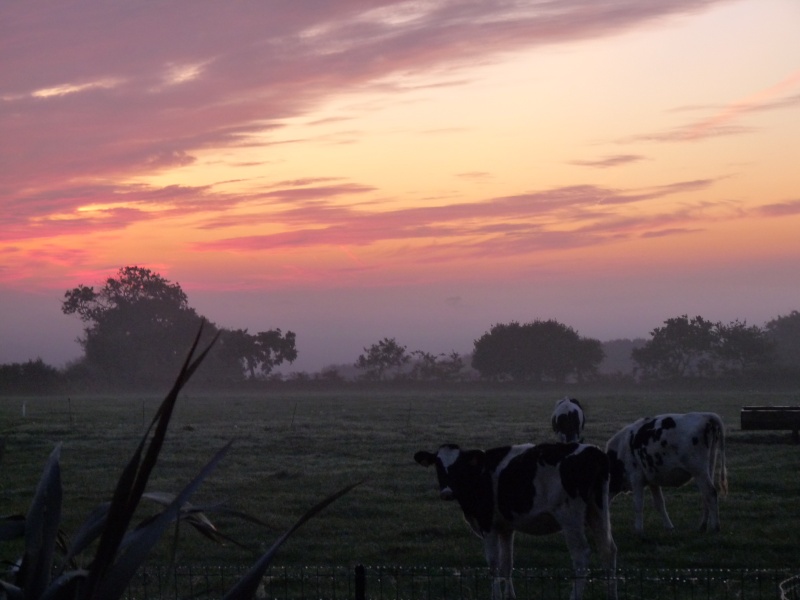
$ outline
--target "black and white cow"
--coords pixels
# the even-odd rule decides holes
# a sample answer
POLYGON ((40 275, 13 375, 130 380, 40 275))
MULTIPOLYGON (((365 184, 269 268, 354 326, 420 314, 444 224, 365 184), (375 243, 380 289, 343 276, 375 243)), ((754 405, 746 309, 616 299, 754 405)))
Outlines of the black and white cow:
POLYGON ((457 500, 472 531, 483 539, 485 555, 493 579, 492 600, 515 597, 511 576, 513 567, 513 542, 515 530, 537 536, 563 531, 576 576, 570 599, 580 600, 586 581, 589 566, 590 546, 586 536, 587 527, 592 536, 606 571, 609 598, 616 598, 616 546, 612 537, 609 510, 609 466, 607 457, 599 447, 589 445, 552 443, 537 445, 530 444, 500 447, 488 450, 463 450, 452 444, 442 445, 436 453, 420 451, 414 455, 415 461, 423 466, 436 465, 440 497, 444 500, 457 500))
POLYGON ((635 512, 635 528, 638 533, 643 533, 643 499, 645 486, 650 488, 655 506, 660 513, 667 529, 674 529, 666 509, 661 487, 680 487, 694 478, 703 500, 703 509, 700 529, 720 530, 718 492, 715 486, 715 475, 718 453, 721 459, 718 473, 720 494, 727 494, 727 473, 725 461, 725 430, 723 422, 716 413, 702 413, 666 414, 650 418, 642 418, 622 429, 610 439, 606 446, 611 468, 610 495, 612 499, 620 492, 632 492, 635 512))
POLYGON ((580 402, 576 399, 568 397, 564 397, 556 402, 554 410, 551 419, 552 427, 560 442, 582 442, 582 434, 585 424, 585 416, 580 402))

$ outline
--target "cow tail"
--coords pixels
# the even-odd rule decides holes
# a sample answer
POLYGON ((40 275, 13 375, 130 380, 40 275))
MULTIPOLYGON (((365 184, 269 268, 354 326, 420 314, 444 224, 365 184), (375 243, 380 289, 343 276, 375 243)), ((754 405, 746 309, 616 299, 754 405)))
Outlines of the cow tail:
POLYGON ((728 491, 728 483, 725 452, 725 427, 723 421, 717 415, 716 419, 717 423, 717 433, 719 444, 720 465, 719 478, 719 490, 722 495, 727 495, 728 491))

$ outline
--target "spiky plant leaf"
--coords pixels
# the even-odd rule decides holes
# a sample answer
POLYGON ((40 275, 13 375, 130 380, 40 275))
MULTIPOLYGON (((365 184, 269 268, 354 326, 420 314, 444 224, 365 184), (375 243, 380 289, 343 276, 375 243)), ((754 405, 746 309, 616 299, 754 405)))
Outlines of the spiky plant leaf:
MULTIPOLYGON (((206 515, 211 514, 221 514, 238 518, 269 529, 268 524, 259 519, 241 511, 227 507, 224 503, 209 505, 193 505, 187 502, 181 509, 180 521, 189 524, 200 534, 217 543, 229 542, 241 548, 252 549, 252 545, 243 544, 219 530, 206 515)), ((142 497, 166 506, 174 500, 174 494, 163 492, 147 492, 142 497)))
POLYGON ((278 550, 289 537, 298 529, 309 520, 333 502, 363 482, 363 480, 348 486, 329 496, 311 508, 288 530, 281 536, 274 543, 228 592, 222 600, 241 600, 253 598, 260 582, 265 572, 278 550))
POLYGON ((52 451, 47 461, 41 478, 38 483, 33 500, 26 517, 25 536, 25 548, 19 572, 19 580, 27 598, 38 598, 46 588, 50 580, 61 515, 62 492, 59 461, 61 447, 59 443, 52 451))
POLYGON ((169 422, 180 391, 205 357, 217 339, 217 334, 199 356, 192 360, 203 330, 202 323, 173 386, 161 404, 132 457, 124 469, 115 489, 109 509, 106 524, 100 539, 95 557, 86 582, 87 598, 96 598, 106 600, 111 597, 97 596, 96 590, 116 561, 118 550, 126 533, 156 462, 165 438, 169 422), (151 430, 153 434, 150 440, 151 430))
POLYGON ((101 534, 105 525, 110 505, 110 502, 104 502, 93 509, 87 518, 72 537, 72 540, 58 569, 56 574, 60 575, 71 561, 93 543, 101 534))
POLYGON ((107 570, 106 576, 99 580, 94 592, 94 597, 106 600, 115 600, 121 597, 138 569, 145 560, 152 549, 172 522, 178 519, 182 507, 191 495, 217 465, 231 447, 231 441, 220 450, 188 485, 178 494, 173 502, 151 522, 130 532, 120 543, 118 559, 107 570))
POLYGON ((22 589, 8 582, 0 580, 0 590, 4 595, 0 596, 5 600, 24 600, 25 597, 22 589))
POLYGON ((24 515, 17 514, 0 517, 0 541, 9 541, 23 537, 25 533, 25 525, 26 523, 24 515))
POLYGON ((88 571, 75 569, 65 573, 59 576, 51 582, 50 586, 38 600, 75 600, 83 597, 80 593, 84 582, 88 574, 88 571))

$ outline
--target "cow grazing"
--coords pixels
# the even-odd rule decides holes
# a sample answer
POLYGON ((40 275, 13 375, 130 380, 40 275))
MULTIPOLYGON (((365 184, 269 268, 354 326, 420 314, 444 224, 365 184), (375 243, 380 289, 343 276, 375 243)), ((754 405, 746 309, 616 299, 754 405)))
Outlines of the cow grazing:
POLYGON ((616 548, 611 531, 608 489, 610 477, 608 459, 601 449, 591 445, 554 443, 537 445, 530 444, 500 447, 488 450, 461 450, 457 445, 443 444, 436 453, 420 451, 414 455, 415 461, 425 467, 436 465, 440 497, 444 500, 457 500, 469 526, 484 542, 484 550, 492 578, 492 599, 515 598, 511 577, 513 566, 513 539, 516 531, 537 535, 545 535, 563 531, 576 575, 570 599, 580 600, 588 575, 590 548, 586 535, 587 527, 592 536, 606 571, 609 598, 616 598, 616 548))
POLYGON ((580 402, 575 398, 564 397, 556 402, 553 414, 551 420, 553 430, 561 442, 582 442, 582 434, 585 423, 585 416, 580 402))
POLYGON ((611 468, 610 495, 612 499, 620 492, 633 492, 636 531, 641 534, 643 530, 643 499, 645 486, 650 487, 655 507, 660 512, 666 529, 674 528, 666 509, 661 487, 680 487, 694 478, 703 500, 703 510, 700 529, 720 530, 718 492, 714 482, 718 453, 721 459, 718 473, 720 493, 727 494, 727 474, 725 462, 725 430, 721 419, 716 413, 688 413, 684 414, 666 414, 651 418, 642 418, 622 429, 610 439, 606 446, 611 468))

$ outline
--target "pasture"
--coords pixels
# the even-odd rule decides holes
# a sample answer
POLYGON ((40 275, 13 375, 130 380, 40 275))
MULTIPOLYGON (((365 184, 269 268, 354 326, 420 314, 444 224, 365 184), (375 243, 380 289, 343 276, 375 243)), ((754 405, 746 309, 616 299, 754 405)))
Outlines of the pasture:
MULTIPOLYGON (((675 531, 664 531, 648 495, 645 506, 645 538, 634 535, 631 496, 618 496, 611 505, 619 568, 787 568, 800 571, 798 544, 800 537, 800 446, 791 443, 789 432, 740 432, 739 409, 746 404, 797 404, 798 393, 711 391, 700 392, 556 390, 542 391, 474 386, 445 389, 371 389, 354 386, 328 390, 276 388, 259 395, 183 393, 149 489, 176 492, 229 440, 236 440, 230 453, 192 499, 196 505, 221 503, 262 519, 264 527, 226 515, 209 515, 224 533, 252 547, 219 546, 190 530, 180 530, 178 563, 246 566, 316 501, 352 482, 367 479, 299 530, 279 553, 275 565, 374 565, 444 567, 485 566, 481 543, 468 529, 456 504, 438 500, 433 469, 423 469, 411 458, 418 449, 434 450, 443 442, 455 442, 466 448, 486 448, 512 443, 553 441, 549 418, 555 401, 566 393, 580 399, 588 415, 584 441, 602 446, 620 427, 643 415, 698 410, 719 412, 727 426, 726 449, 730 491, 720 504, 721 533, 697 533, 701 500, 693 484, 664 492, 675 531)), ((61 442, 65 529, 71 533, 95 505, 109 497, 118 476, 162 398, 130 395, 117 397, 0 397, 0 429, 7 442, 0 466, 0 514, 25 513, 49 452, 61 442)), ((515 568, 569 568, 565 542, 559 534, 546 537, 516 536, 515 568)), ((153 560, 166 560, 167 544, 163 542, 153 560)), ((5 547, 0 559, 13 559, 13 548, 5 547)))

